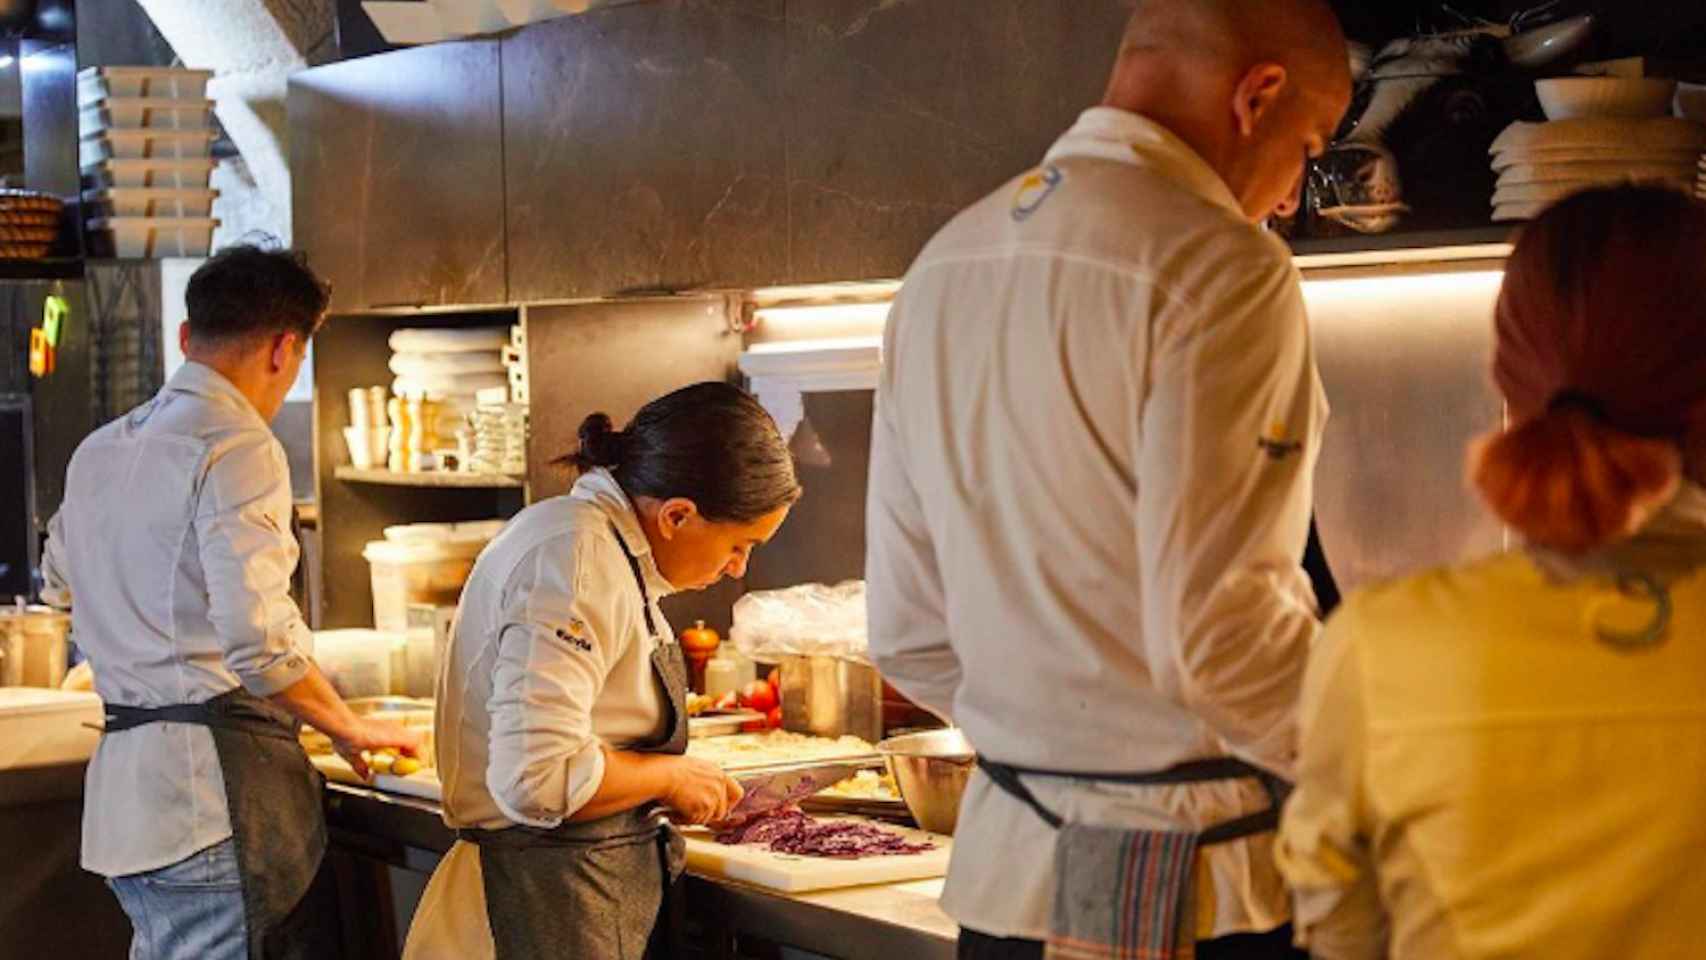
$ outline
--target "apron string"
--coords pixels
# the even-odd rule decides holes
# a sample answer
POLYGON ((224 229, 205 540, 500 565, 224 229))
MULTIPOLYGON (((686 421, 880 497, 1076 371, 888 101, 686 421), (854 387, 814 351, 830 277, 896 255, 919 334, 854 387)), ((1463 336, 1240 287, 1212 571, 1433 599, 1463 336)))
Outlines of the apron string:
POLYGON ((1216 845, 1277 829, 1280 819, 1280 801, 1284 788, 1283 781, 1250 764, 1231 758, 1187 762, 1161 771, 1136 774, 1070 774, 1016 767, 991 761, 979 754, 975 763, 998 787, 1025 804, 1046 824, 1057 831, 1065 825, 1064 819, 1044 805, 1022 781, 1023 774, 1129 785, 1168 785, 1251 778, 1259 781, 1272 802, 1267 809, 1206 828, 1195 835, 1199 847, 1216 845))
POLYGON ((649 636, 655 639, 659 636, 652 611, 652 605, 642 569, 637 557, 630 549, 613 521, 608 524, 611 531, 621 546, 641 595, 644 618, 649 636))

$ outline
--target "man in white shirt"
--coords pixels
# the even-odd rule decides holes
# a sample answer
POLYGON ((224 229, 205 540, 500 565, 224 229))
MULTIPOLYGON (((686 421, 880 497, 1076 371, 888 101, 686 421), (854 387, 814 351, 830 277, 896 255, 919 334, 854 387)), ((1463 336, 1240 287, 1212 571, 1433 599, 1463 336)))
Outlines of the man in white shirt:
MULTIPOLYGON (((1216 757, 1286 777, 1296 754, 1296 704, 1306 655, 1318 628, 1314 597, 1301 567, 1311 510, 1313 468, 1325 415, 1297 274, 1284 244, 1258 224, 1296 206, 1306 159, 1323 151, 1350 101, 1347 47, 1331 9, 1316 0, 1143 0, 1130 23, 1106 97, 1052 148, 1041 165, 962 213, 932 240, 909 272, 889 319, 874 434, 867 525, 871 649, 885 676, 906 694, 963 727, 982 757, 1021 771, 1018 789, 1005 789, 981 771, 967 788, 943 905, 963 926, 962 957, 1038 956, 1056 927, 1056 835, 1039 808, 1065 822, 1138 830, 1198 831, 1272 808, 1264 783, 1252 775, 1141 787, 1047 773, 1146 774, 1216 757)), ((1288 955, 1288 902, 1264 832, 1201 848, 1195 912, 1179 923, 1203 957, 1288 955)))
POLYGON ((339 753, 365 774, 361 750, 395 746, 412 753, 422 742, 413 731, 354 716, 311 660, 311 635, 288 592, 299 549, 290 532, 291 500, 285 454, 268 427, 294 380, 328 303, 325 288, 295 255, 237 246, 214 257, 193 275, 187 290, 188 319, 179 334, 188 361, 152 400, 85 438, 69 463, 65 501, 52 522, 44 563, 49 603, 72 607, 74 638, 89 657, 106 710, 106 731, 88 769, 82 866, 105 877, 135 926, 131 960, 239 960, 255 942, 266 956, 336 956, 336 937, 314 915, 336 910, 296 908, 327 892, 320 865, 326 841, 318 780, 295 738, 295 721, 306 721, 331 737, 339 753))

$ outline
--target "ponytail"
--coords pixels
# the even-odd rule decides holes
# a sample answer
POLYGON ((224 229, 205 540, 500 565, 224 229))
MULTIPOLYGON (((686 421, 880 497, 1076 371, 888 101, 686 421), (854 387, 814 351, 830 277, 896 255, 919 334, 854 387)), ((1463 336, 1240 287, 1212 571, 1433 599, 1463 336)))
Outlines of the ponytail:
POLYGON ((582 472, 598 468, 615 466, 621 462, 624 434, 616 430, 610 417, 603 413, 595 413, 585 418, 578 429, 578 449, 556 462, 573 466, 582 472))
POLYGON ((1682 480, 1682 458, 1676 442, 1639 437, 1610 427, 1590 409, 1556 404, 1550 410, 1515 427, 1483 438, 1470 451, 1470 480, 1495 514, 1534 544, 1571 553, 1583 553, 1631 535, 1674 496, 1682 480))

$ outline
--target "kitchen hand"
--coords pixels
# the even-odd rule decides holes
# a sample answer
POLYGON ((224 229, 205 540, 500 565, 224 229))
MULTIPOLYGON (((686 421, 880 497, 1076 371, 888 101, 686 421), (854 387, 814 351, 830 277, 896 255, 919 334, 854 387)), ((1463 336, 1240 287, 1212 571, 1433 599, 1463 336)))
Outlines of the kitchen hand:
POLYGON ((402 756, 416 757, 425 742, 422 734, 394 722, 375 719, 364 719, 357 722, 350 738, 341 740, 333 739, 334 749, 355 771, 364 780, 370 779, 371 771, 362 752, 391 748, 396 749, 402 756))
POLYGON ((715 764, 689 757, 672 758, 669 789, 661 799, 664 804, 677 813, 679 819, 691 824, 702 825, 722 821, 743 795, 742 787, 715 764))

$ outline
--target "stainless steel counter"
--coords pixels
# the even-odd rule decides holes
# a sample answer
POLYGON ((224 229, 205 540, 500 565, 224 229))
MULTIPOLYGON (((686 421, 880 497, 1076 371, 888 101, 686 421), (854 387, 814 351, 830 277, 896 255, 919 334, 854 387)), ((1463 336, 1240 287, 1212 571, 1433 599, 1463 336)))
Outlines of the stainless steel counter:
MULTIPOLYGON (((730 960, 738 956, 737 940, 754 938, 844 960, 947 960, 954 956, 958 927, 937 906, 941 880, 920 881, 791 895, 725 880, 691 876, 685 880, 687 944, 696 953, 712 960, 730 960)), ((342 784, 329 784, 327 809, 334 847, 354 858, 419 874, 428 874, 455 839, 441 821, 439 804, 342 784)), ((399 947, 408 917, 400 916, 397 921, 366 932, 363 943, 384 945, 393 938, 399 947)), ((391 898, 393 890, 383 890, 368 898, 375 904, 391 898)))

